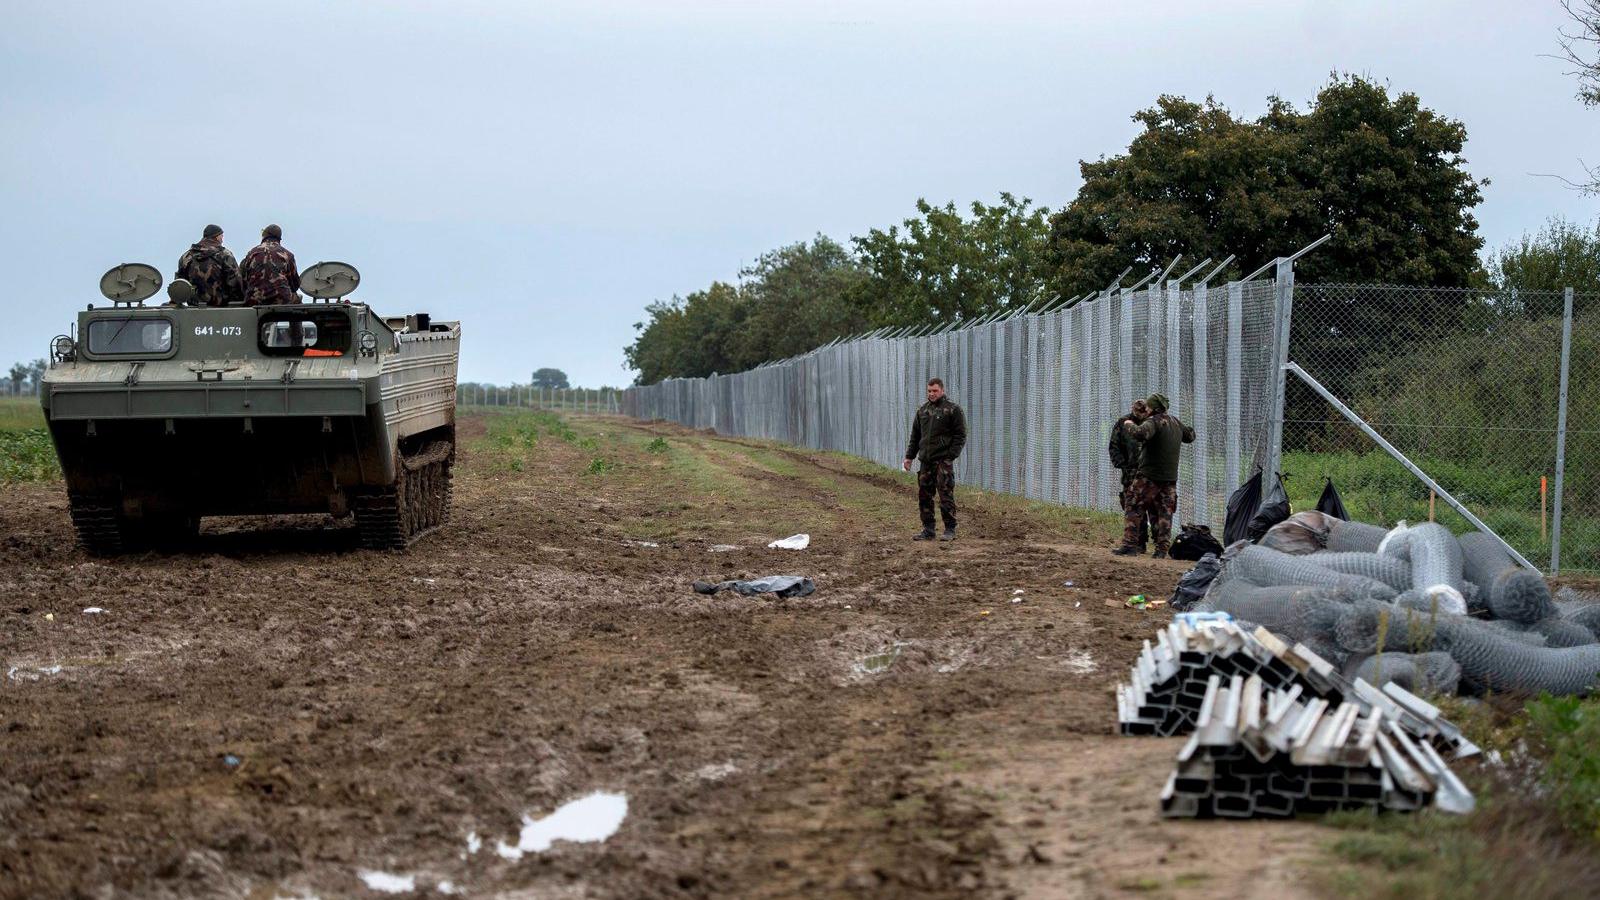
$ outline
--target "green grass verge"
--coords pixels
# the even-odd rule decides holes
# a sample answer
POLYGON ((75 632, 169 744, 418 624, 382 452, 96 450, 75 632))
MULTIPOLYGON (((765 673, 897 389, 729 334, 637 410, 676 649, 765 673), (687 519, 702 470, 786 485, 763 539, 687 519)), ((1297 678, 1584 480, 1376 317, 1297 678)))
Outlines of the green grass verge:
POLYGON ((46 425, 39 399, 34 397, 0 397, 0 431, 9 431, 33 429, 43 429, 46 425))
POLYGON ((1565 898, 1587 894, 1600 877, 1600 699, 1542 697, 1520 705, 1499 697, 1483 704, 1446 697, 1439 703, 1448 716, 1500 763, 1460 764, 1456 767, 1476 793, 1478 808, 1466 817, 1428 811, 1412 814, 1337 813, 1323 820, 1340 831, 1329 849, 1347 865, 1324 873, 1323 886, 1331 895, 1352 898, 1439 898, 1472 897, 1565 898))
MULTIPOLYGON (((1282 469, 1293 510, 1314 509, 1327 477, 1332 479, 1351 516, 1359 520, 1385 525, 1404 520, 1414 523, 1428 520, 1430 491, 1421 481, 1385 452, 1296 452, 1285 452, 1282 469)), ((1417 454, 1410 458, 1491 528, 1537 565, 1548 565, 1551 550, 1549 521, 1541 534, 1540 475, 1508 470, 1490 465, 1464 465, 1460 462, 1417 454)), ((1600 571, 1600 519, 1588 514, 1584 504, 1569 502, 1564 509, 1562 569, 1600 571)), ((1476 527, 1440 499, 1435 504, 1435 520, 1461 534, 1476 527)))
POLYGON ((52 480, 60 477, 60 468, 38 399, 30 397, 0 397, 0 484, 52 480))

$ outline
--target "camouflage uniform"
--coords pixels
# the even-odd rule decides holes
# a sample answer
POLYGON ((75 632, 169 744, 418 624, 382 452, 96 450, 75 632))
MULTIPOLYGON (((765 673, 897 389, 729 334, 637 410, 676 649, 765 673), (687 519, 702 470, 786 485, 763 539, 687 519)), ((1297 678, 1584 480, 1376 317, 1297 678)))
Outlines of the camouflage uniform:
POLYGON ((1167 398, 1156 393, 1147 400, 1152 415, 1133 429, 1133 436, 1141 444, 1137 473, 1128 491, 1131 502, 1125 509, 1123 548, 1140 548, 1143 543, 1141 531, 1147 521, 1157 556, 1165 556, 1170 548, 1172 524, 1177 502, 1176 484, 1182 443, 1192 443, 1196 437, 1194 430, 1175 417, 1167 414, 1167 398))
POLYGON ((945 460, 932 463, 922 462, 917 475, 919 512, 924 529, 932 530, 935 526, 934 500, 937 493, 939 511, 947 529, 955 529, 957 522, 954 495, 954 481, 953 461, 945 460))
POLYGON ((189 281, 196 290, 195 306, 223 306, 243 302, 243 287, 236 258, 218 240, 204 239, 182 254, 175 277, 189 281))
POLYGON ((966 422, 963 410, 946 396, 937 401, 924 403, 915 414, 905 459, 919 459, 918 486, 919 513, 925 530, 932 531, 935 526, 934 499, 937 494, 940 513, 947 529, 953 531, 957 525, 954 495, 954 477, 953 464, 963 450, 967 435, 966 422))
POLYGON ((1172 523, 1177 503, 1176 482, 1157 482, 1137 474, 1124 494, 1124 522, 1123 545, 1143 549, 1146 543, 1145 530, 1147 526, 1158 553, 1166 553, 1170 548, 1172 523))
POLYGON ((246 306, 295 304, 300 303, 298 293, 300 279, 294 255, 277 240, 265 239, 247 253, 240 267, 244 288, 244 302, 246 306))
MULTIPOLYGON (((1139 441, 1133 436, 1139 422, 1131 416, 1124 416, 1114 424, 1108 448, 1111 464, 1121 472, 1121 491, 1119 495, 1119 506, 1126 513, 1132 503, 1132 486, 1137 472, 1140 450, 1139 441)), ((1148 516, 1141 519, 1140 527, 1134 544, 1142 549, 1147 544, 1148 516)))

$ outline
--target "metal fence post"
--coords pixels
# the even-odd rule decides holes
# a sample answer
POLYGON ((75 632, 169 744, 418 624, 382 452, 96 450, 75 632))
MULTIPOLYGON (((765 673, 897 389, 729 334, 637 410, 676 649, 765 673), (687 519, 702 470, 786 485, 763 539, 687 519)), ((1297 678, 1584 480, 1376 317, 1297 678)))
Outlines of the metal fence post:
POLYGON ((1227 338, 1225 386, 1225 436, 1224 457, 1226 470, 1225 491, 1229 495, 1241 481, 1242 383, 1243 283, 1231 280, 1227 286, 1227 338))
POLYGON ((1266 479, 1276 478, 1282 466, 1282 439, 1285 421, 1287 373, 1284 367, 1288 362, 1293 302, 1293 258, 1281 258, 1276 262, 1275 283, 1275 337, 1274 350, 1275 384, 1266 455, 1266 479))
POLYGON ((1568 395, 1572 331, 1574 310, 1574 288, 1568 286, 1564 291, 1564 304, 1559 383, 1555 473, 1551 543, 1551 575, 1560 573, 1565 460, 1568 410, 1568 395))

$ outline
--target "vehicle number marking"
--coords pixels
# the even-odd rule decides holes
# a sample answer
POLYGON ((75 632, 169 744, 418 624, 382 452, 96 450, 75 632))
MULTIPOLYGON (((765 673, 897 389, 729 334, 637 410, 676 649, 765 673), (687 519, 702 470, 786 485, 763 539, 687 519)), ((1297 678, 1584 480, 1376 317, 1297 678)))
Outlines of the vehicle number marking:
POLYGON ((242 336, 243 332, 242 326, 216 326, 206 325, 204 326, 194 326, 194 334, 197 336, 210 336, 214 335, 227 336, 242 336))

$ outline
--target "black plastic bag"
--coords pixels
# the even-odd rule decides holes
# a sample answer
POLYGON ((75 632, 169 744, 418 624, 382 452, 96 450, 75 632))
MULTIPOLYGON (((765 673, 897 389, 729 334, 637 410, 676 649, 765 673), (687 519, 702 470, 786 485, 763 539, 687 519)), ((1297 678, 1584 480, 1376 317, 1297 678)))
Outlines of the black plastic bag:
POLYGON ((1169 606, 1175 611, 1185 611, 1201 600, 1212 582, 1221 571, 1222 564, 1216 555, 1208 553, 1201 557, 1196 566, 1182 576, 1169 602, 1169 606))
POLYGON ((1262 474, 1259 470, 1233 493, 1228 500, 1224 531, 1224 542, 1230 545, 1238 541, 1249 539, 1249 526, 1260 504, 1262 488, 1262 474))
POLYGON ((1201 560, 1206 554, 1221 555, 1223 548, 1213 535, 1208 526, 1189 523, 1183 526, 1178 536, 1171 544, 1170 553, 1171 559, 1184 560, 1201 560))
POLYGON ((1348 522, 1350 518, 1339 494, 1329 477, 1325 482, 1325 487, 1316 505, 1315 510, 1348 522))
POLYGON ((1291 511, 1281 473, 1275 479, 1272 487, 1260 504, 1249 523, 1247 537, 1253 541, 1258 541, 1271 528, 1289 518, 1291 511))

